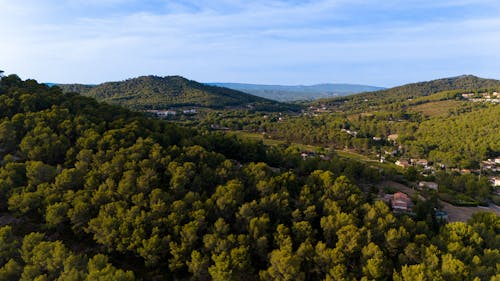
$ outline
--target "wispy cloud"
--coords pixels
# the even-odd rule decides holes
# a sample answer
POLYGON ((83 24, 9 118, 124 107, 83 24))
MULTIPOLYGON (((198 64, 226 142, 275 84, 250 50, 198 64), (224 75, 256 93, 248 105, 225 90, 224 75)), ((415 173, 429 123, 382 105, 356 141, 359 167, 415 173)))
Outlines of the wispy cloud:
POLYGON ((360 0, 348 1, 262 1, 225 0, 203 1, 196 0, 182 1, 95 0, 89 1, 40 1, 28 0, 21 3, 0 0, 0 33, 5 40, 1 44, 0 64, 5 70, 46 81, 68 82, 75 81, 92 83, 146 74, 179 74, 201 81, 233 81, 271 83, 353 82, 389 85, 450 75, 469 73, 500 78, 498 51, 500 47, 500 17, 496 16, 500 5, 488 0, 434 1, 364 1, 360 0))

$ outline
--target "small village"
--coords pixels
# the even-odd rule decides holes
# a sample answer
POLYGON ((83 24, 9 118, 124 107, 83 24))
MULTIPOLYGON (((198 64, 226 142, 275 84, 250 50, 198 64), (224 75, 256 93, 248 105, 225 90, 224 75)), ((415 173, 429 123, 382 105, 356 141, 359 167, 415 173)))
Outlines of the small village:
POLYGON ((465 99, 474 102, 485 102, 500 103, 500 93, 496 92, 492 92, 491 94, 487 92, 483 92, 479 93, 465 93, 460 96, 465 99))
MULTIPOLYGON (((480 161, 480 169, 461 169, 454 167, 447 167, 441 163, 434 163, 426 159, 420 158, 400 158, 404 150, 402 146, 398 144, 398 134, 392 134, 386 137, 387 142, 391 144, 393 148, 387 148, 377 154, 377 162, 383 163, 392 164, 400 168, 403 173, 412 167, 419 174, 419 178, 434 178, 433 175, 438 171, 445 171, 462 175, 467 174, 473 174, 487 177, 489 182, 494 189, 495 195, 500 195, 500 157, 491 158, 480 161), (388 159, 398 159, 392 162, 388 159)), ((404 214, 414 216, 412 195, 417 195, 419 200, 427 200, 420 194, 426 194, 428 195, 432 193, 439 194, 440 192, 438 183, 432 180, 419 180, 413 183, 398 184, 394 192, 387 193, 381 190, 379 199, 387 203, 392 209, 395 214, 404 214)), ((475 211, 474 207, 456 207, 445 202, 441 201, 447 210, 456 213, 460 213, 466 210, 465 213, 469 213, 475 211)), ((318 157, 323 160, 331 159, 326 155, 309 151, 302 151, 301 156, 304 160, 310 158, 318 157)), ((449 221, 449 215, 447 211, 443 209, 435 209, 435 216, 438 221, 446 222, 449 221)), ((354 137, 357 137, 357 131, 346 129, 341 129, 341 131, 354 137)), ((380 137, 373 137, 373 141, 385 141, 380 137)), ((454 214, 452 220, 457 220, 458 216, 454 214)))

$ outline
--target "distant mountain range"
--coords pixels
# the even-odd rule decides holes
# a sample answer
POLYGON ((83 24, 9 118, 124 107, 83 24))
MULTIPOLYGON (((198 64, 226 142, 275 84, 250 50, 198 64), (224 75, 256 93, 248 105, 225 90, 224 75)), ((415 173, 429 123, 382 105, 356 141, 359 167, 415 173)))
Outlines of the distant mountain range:
POLYGON ((150 109, 165 109, 173 107, 190 107, 188 106, 211 108, 244 107, 265 110, 276 110, 290 109, 294 106, 282 104, 278 102, 239 91, 227 88, 199 83, 180 76, 168 76, 164 77, 152 76, 143 76, 118 82, 108 82, 97 85, 67 84, 56 84, 66 92, 76 92, 86 96, 89 96, 112 104, 116 104, 139 110, 150 109))
POLYGON ((386 88, 365 85, 347 84, 328 84, 306 85, 298 85, 294 86, 282 85, 265 85, 255 84, 233 83, 217 83, 205 83, 214 86, 224 87, 240 91, 254 95, 274 100, 286 102, 288 101, 307 100, 311 100, 323 98, 330 98, 332 97, 349 95, 358 93, 375 91, 384 89, 386 88))
MULTIPOLYGON (((178 76, 168 76, 164 77, 152 76, 143 76, 116 82, 108 82, 97 85, 69 84, 56 84, 66 92, 77 92, 109 103, 121 105, 138 110, 151 109, 164 109, 172 107, 183 107, 190 106, 222 109, 220 108, 243 107, 265 110, 280 110, 297 109, 290 105, 284 104, 277 101, 313 100, 320 99, 316 102, 324 103, 344 101, 350 101, 344 105, 356 106, 361 104, 365 106, 398 102, 443 91, 454 90, 474 90, 500 87, 500 81, 492 79, 485 79, 470 75, 459 76, 409 84, 387 89, 372 86, 345 84, 323 84, 304 86, 264 85, 236 83, 201 83, 178 76)), ((51 86, 55 83, 46 83, 51 86)))

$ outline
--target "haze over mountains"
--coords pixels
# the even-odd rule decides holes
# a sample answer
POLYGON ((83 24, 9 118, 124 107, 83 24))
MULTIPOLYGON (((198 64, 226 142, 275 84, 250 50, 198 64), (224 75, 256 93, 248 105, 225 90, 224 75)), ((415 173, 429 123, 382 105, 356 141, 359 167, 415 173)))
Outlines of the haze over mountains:
POLYGON ((66 92, 76 92, 112 103, 119 104, 138 109, 162 108, 166 106, 196 106, 216 108, 228 106, 240 106, 255 103, 261 103, 274 104, 269 100, 284 102, 303 100, 312 100, 380 90, 385 88, 372 86, 351 84, 329 84, 303 85, 270 85, 235 83, 201 83, 178 76, 159 77, 150 75, 125 80, 117 82, 108 82, 97 85, 79 84, 67 84, 45 83, 50 86, 58 85, 66 92))
POLYGON ((215 109, 240 108, 248 108, 266 111, 297 110, 297 107, 281 102, 287 102, 299 100, 316 100, 320 103, 346 101, 345 106, 354 105, 360 109, 370 105, 376 105, 381 102, 385 104, 399 102, 443 91, 458 90, 472 90, 496 88, 500 86, 499 80, 481 78, 471 75, 463 75, 455 77, 445 78, 422 82, 408 84, 387 89, 372 86, 343 84, 322 84, 307 86, 293 86, 226 83, 201 83, 178 76, 143 76, 116 82, 108 82, 97 85, 69 84, 56 84, 66 92, 77 92, 83 95, 93 97, 101 101, 124 106, 137 110, 158 109, 167 109, 173 107, 199 107, 215 109))
POLYGON ((312 100, 322 98, 326 98, 349 95, 364 92, 370 92, 384 89, 386 88, 373 86, 353 84, 336 84, 328 83, 312 85, 270 85, 256 84, 234 83, 217 83, 208 83, 206 84, 217 86, 224 87, 266 98, 284 102, 302 100, 312 100))

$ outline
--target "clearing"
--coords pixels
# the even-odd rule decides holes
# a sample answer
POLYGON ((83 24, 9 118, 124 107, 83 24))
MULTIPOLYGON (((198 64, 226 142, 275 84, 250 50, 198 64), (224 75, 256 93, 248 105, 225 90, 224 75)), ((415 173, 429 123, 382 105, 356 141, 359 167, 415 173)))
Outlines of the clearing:
POLYGON ((415 106, 411 106, 411 109, 415 111, 420 112, 425 115, 431 117, 445 117, 449 115, 450 110, 458 107, 465 102, 461 101, 451 100, 445 100, 443 101, 429 102, 421 104, 415 106))

